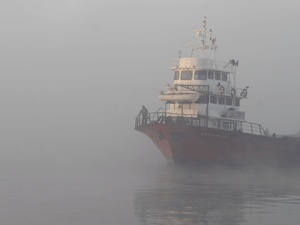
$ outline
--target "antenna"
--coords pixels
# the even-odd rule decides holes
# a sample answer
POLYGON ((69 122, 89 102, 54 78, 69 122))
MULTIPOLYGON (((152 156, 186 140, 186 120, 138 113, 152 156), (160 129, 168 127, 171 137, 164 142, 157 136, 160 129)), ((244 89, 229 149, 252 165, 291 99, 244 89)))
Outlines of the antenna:
POLYGON ((206 24, 207 26, 206 20, 206 16, 204 17, 203 26, 203 36, 202 37, 203 49, 206 49, 206 24))
POLYGON ((194 32, 196 32, 197 41, 197 45, 196 50, 198 50, 198 56, 200 59, 201 53, 202 50, 204 55, 205 51, 205 50, 210 48, 210 49, 214 51, 213 53, 213 57, 215 60, 216 44, 216 37, 213 37, 212 33, 212 29, 209 30, 209 40, 212 42, 208 45, 206 44, 207 34, 207 24, 206 17, 205 15, 202 25, 202 30, 194 30, 194 32))

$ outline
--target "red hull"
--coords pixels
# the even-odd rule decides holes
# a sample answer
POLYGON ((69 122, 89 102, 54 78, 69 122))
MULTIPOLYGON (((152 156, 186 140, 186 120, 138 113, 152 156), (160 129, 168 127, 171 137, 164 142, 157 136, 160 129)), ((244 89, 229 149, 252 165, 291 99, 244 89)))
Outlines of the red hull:
POLYGON ((252 165, 255 163, 260 163, 264 165, 271 165, 294 166, 300 165, 300 139, 291 137, 274 138, 266 136, 250 134, 236 131, 229 131, 203 127, 197 127, 178 124, 149 124, 137 126, 136 129, 145 134, 152 140, 167 160, 173 163, 181 163, 212 164, 252 165))

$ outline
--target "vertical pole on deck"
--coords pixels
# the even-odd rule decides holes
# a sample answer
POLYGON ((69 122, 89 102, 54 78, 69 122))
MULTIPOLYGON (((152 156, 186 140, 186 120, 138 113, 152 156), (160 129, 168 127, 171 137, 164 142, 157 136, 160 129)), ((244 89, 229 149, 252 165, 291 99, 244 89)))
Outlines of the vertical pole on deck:
POLYGON ((164 112, 165 116, 164 120, 166 120, 167 116, 166 115, 167 101, 165 104, 165 108, 164 112))
POLYGON ((206 111, 207 116, 206 127, 208 127, 208 123, 209 109, 209 96, 210 98, 209 93, 209 85, 207 85, 207 111, 206 109, 207 113, 206 111))
POLYGON ((259 125, 260 135, 262 135, 262 129, 261 125, 259 125))
POLYGON ((260 129, 260 135, 262 135, 261 128, 260 129))

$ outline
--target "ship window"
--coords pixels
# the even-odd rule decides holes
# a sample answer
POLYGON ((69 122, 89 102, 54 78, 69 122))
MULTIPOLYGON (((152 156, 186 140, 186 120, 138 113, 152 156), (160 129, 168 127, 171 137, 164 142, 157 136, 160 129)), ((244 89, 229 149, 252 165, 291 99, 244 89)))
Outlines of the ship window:
POLYGON ((235 106, 238 106, 239 108, 240 104, 240 99, 235 99, 235 106))
POLYGON ((204 70, 200 71, 195 71, 195 74, 194 79, 197 80, 207 80, 207 71, 202 71, 204 70))
POLYGON ((223 129, 224 129, 228 130, 229 128, 229 122, 223 122, 223 129))
POLYGON ((231 107, 232 103, 232 98, 226 98, 226 105, 230 105, 231 107))
POLYGON ((215 96, 210 96, 210 102, 214 104, 217 104, 217 97, 215 96))
POLYGON ((207 104, 208 102, 208 97, 204 95, 201 95, 196 102, 196 103, 207 104))
POLYGON ((231 123, 230 126, 231 126, 231 130, 232 130, 236 131, 237 129, 237 123, 231 123))
POLYGON ((218 128, 220 127, 220 121, 214 120, 212 120, 213 126, 213 127, 218 128))
POLYGON ((225 98, 223 97, 218 97, 218 104, 224 105, 225 103, 225 98))
POLYGON ((179 71, 175 71, 174 76, 174 80, 178 80, 179 78, 179 71))
POLYGON ((217 72, 215 74, 215 80, 220 80, 220 74, 221 73, 217 72))
POLYGON ((191 80, 192 78, 192 71, 181 71, 181 80, 191 80))
POLYGON ((214 72, 212 71, 208 71, 208 79, 214 79, 214 72))
POLYGON ((227 81, 227 74, 222 74, 222 81, 227 81))

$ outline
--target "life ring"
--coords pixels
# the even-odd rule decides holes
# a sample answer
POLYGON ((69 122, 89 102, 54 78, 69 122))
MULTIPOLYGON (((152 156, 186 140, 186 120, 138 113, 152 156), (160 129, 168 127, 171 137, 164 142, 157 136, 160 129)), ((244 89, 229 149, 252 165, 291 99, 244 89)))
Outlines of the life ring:
POLYGON ((231 91, 231 96, 236 96, 236 92, 235 88, 232 88, 231 91))
POLYGON ((244 90, 240 93, 240 97, 244 97, 243 98, 247 97, 247 89, 242 89, 244 90))
POLYGON ((224 94, 225 90, 224 86, 220 85, 219 88, 219 90, 220 94, 224 94))

